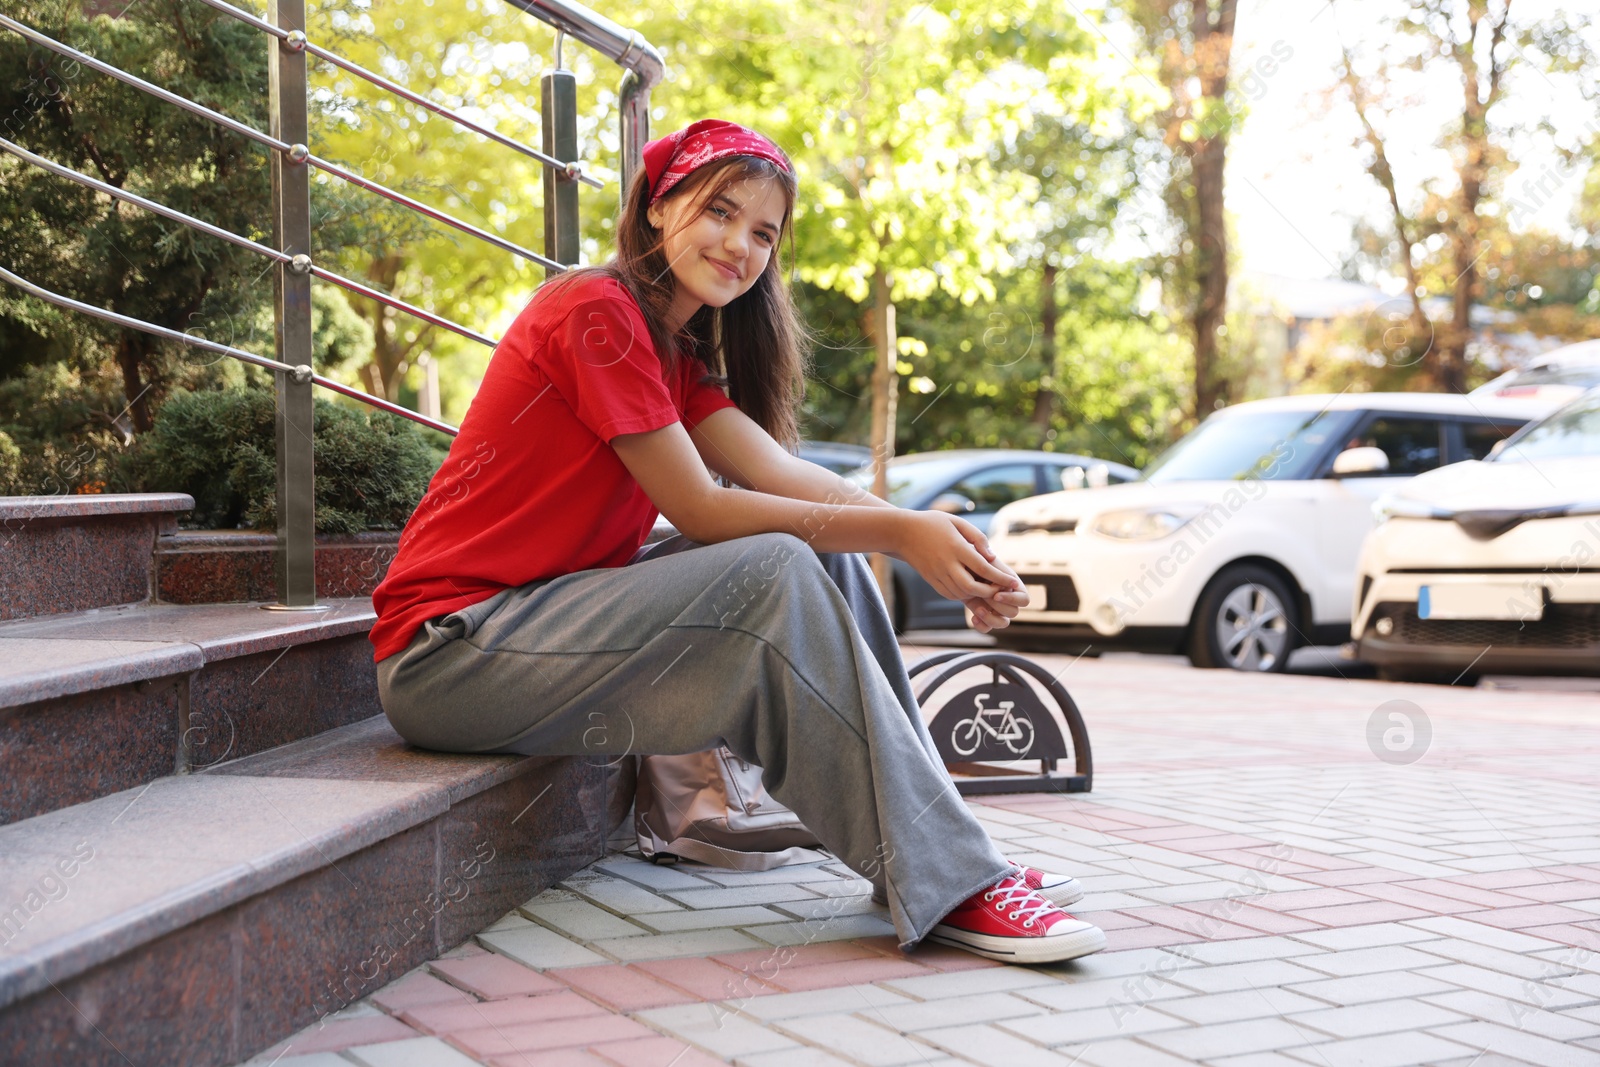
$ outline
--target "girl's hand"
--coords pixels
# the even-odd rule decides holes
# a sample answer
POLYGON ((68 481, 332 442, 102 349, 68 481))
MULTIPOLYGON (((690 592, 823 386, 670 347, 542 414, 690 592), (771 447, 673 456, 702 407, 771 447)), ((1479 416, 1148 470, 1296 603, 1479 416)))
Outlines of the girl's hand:
MULTIPOLYGON (((942 597, 964 603, 976 599, 989 602, 1001 591, 1014 591, 1023 597, 1019 603, 1027 603, 1021 580, 1008 567, 996 561, 984 534, 965 519, 934 511, 906 511, 904 515, 904 536, 895 554, 914 568, 942 597)), ((1003 599, 994 605, 996 613, 1011 607, 1013 616, 1016 610, 1003 599)))
POLYGON ((1028 606, 1029 596, 1024 590, 1001 590, 989 598, 972 598, 963 603, 972 615, 972 627, 980 633, 985 633, 1008 626, 1011 619, 1017 615, 1019 608, 1028 606))

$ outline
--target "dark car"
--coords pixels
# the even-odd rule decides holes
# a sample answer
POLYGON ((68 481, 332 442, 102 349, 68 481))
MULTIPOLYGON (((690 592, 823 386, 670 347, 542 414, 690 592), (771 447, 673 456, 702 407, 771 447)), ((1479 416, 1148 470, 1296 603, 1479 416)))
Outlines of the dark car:
MULTIPOLYGON (((1136 480, 1140 474, 1135 468, 1080 455, 1038 451, 990 449, 965 449, 910 454, 889 460, 888 500, 897 506, 918 510, 940 510, 963 517, 987 533, 994 514, 1003 506, 1034 495, 1087 486, 1113 484, 1136 480)), ((962 605, 941 596, 908 564, 894 559, 894 617, 896 629, 963 628, 966 624, 962 605)), ((869 463, 845 475, 870 490, 873 474, 869 463)))
POLYGON ((864 446, 832 442, 802 441, 798 449, 798 457, 822 466, 837 474, 847 474, 871 459, 871 450, 864 446))

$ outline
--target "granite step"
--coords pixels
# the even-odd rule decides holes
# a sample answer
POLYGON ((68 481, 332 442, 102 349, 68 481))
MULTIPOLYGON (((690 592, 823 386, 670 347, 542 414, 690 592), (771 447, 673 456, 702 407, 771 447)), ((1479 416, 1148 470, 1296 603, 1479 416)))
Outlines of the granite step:
POLYGON ((0 1063, 225 1065, 242 1060, 463 942, 502 914, 602 855, 607 828, 608 768, 576 757, 464 756, 425 753, 405 745, 380 716, 186 775, 175 775, 0 827, 0 1063))
POLYGON ((380 713, 368 633, 375 618, 369 598, 326 600, 317 611, 273 612, 257 604, 165 605, 149 603, 109 607, 0 622, 0 825, 266 750, 380 713))
POLYGON ((151 600, 154 594, 153 554, 160 534, 177 532, 177 516, 194 509, 193 497, 178 493, 0 497, 0 620, 50 615, 151 600))

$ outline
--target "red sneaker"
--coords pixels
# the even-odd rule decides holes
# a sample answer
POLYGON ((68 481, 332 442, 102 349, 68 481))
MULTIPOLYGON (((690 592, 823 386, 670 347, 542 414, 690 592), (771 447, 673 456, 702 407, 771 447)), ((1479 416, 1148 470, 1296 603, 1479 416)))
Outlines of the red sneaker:
POLYGON ((1102 930, 1059 909, 1033 889, 1014 876, 1007 876, 986 890, 976 893, 947 914, 927 935, 930 940, 963 948, 978 955, 1006 962, 1029 964, 1055 962, 1077 958, 1103 949, 1107 943, 1102 930))
POLYGON ((1013 867, 1021 871, 1020 878, 1028 887, 1034 890, 1057 906, 1063 908, 1084 898, 1085 891, 1081 884, 1070 876, 1046 873, 1031 867, 1013 862, 1013 867))

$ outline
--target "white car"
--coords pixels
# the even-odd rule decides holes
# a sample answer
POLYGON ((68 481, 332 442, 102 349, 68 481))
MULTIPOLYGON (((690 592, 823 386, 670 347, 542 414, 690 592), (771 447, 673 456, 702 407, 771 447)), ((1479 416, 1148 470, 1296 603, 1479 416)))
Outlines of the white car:
POLYGON ((1352 629, 1359 658, 1378 665, 1381 675, 1400 680, 1467 680, 1483 673, 1600 673, 1600 390, 1596 390, 1523 431, 1487 461, 1460 463, 1418 478, 1377 504, 1380 523, 1363 545, 1352 629))
POLYGON ((1574 400, 1592 388, 1600 386, 1600 340, 1591 340, 1563 346, 1545 353, 1529 361, 1526 366, 1503 374, 1472 391, 1471 396, 1534 399, 1560 404, 1574 400))
POLYGON ((1009 505, 998 512, 990 532, 993 550, 1025 580, 1031 602, 995 639, 1005 647, 1123 649, 1186 653, 1197 666, 1281 672, 1295 646, 1346 641, 1359 547, 1374 523, 1372 503, 1399 482, 1452 461, 1479 458, 1530 420, 1551 410, 1549 404, 1434 394, 1345 394, 1277 398, 1240 404, 1212 415, 1155 461, 1135 483, 1043 495, 1009 505))

